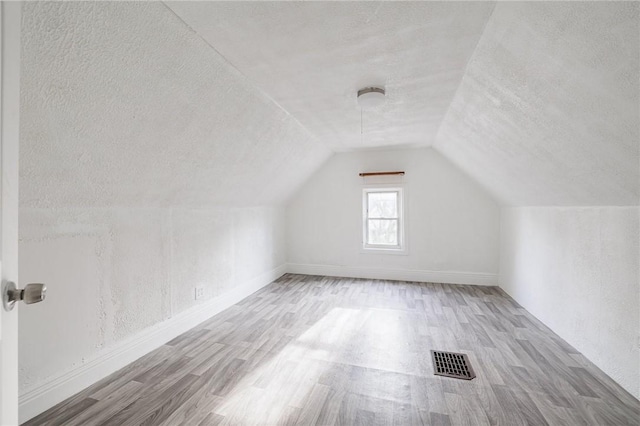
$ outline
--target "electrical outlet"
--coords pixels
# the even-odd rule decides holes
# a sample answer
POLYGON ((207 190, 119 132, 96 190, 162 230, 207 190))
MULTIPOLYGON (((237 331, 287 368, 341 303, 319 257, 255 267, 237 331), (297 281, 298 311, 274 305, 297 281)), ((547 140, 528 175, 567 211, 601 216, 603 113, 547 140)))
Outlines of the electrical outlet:
POLYGON ((203 286, 197 286, 199 287, 195 287, 195 300, 199 300, 204 298, 205 296, 205 287, 203 286))

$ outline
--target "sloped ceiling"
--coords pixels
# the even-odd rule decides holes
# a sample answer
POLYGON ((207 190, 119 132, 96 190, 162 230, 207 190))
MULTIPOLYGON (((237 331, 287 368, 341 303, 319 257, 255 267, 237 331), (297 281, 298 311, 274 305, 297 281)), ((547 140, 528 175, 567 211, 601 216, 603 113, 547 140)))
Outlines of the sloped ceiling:
POLYGON ((21 206, 26 207, 123 206, 236 206, 272 204, 283 200, 330 155, 329 149, 320 143, 292 117, 259 91, 160 2, 26 2, 23 8, 21 106, 21 206))
POLYGON ((517 205, 637 205, 640 197, 639 112, 639 3, 557 2, 524 3, 498 2, 249 2, 79 3, 25 3, 23 34, 23 93, 21 159, 21 197, 23 205, 229 205, 270 204, 284 199, 334 151, 394 146, 434 146, 506 204, 517 205), (363 135, 355 95, 359 87, 384 84, 389 98, 383 108, 363 114, 363 135))
POLYGON ((480 37, 493 8, 493 3, 389 2, 168 2, 169 7, 229 61, 334 151, 338 151, 385 146, 409 145, 424 146, 433 144, 438 129, 463 75, 465 67, 480 37), (384 85, 387 92, 387 102, 380 110, 364 112, 362 119, 364 132, 361 136, 361 113, 356 100, 357 90, 371 85, 384 85))
POLYGON ((507 205, 631 205, 639 203, 639 65, 638 3, 598 2, 470 2, 313 2, 253 3, 169 2, 169 6, 202 37, 334 151, 382 146, 433 145, 507 205), (354 91, 369 84, 385 84, 389 98, 382 110, 364 113, 364 135, 359 134, 360 119, 354 91))
POLYGON ((498 3, 472 58, 459 88, 439 131, 436 145, 438 149, 507 204, 522 205, 638 205, 640 195, 639 154, 640 96, 639 82, 640 28, 637 2, 536 2, 532 3, 498 3))

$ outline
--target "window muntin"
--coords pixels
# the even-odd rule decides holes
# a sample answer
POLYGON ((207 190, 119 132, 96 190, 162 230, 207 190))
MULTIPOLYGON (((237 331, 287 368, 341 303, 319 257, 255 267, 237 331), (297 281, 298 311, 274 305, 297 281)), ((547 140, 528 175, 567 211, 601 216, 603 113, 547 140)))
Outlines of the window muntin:
POLYGON ((392 189, 364 189, 363 200, 363 249, 401 250, 403 245, 402 230, 402 190, 398 188, 392 189))

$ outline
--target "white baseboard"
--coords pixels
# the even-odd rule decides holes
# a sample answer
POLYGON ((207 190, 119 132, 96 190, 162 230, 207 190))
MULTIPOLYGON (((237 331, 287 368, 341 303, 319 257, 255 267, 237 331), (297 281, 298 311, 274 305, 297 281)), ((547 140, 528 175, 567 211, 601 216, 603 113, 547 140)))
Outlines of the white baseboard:
POLYGON ((19 416, 20 424, 47 410, 62 401, 164 344, 243 299, 267 285, 286 273, 286 265, 282 265, 277 268, 262 275, 226 293, 178 314, 167 320, 153 326, 110 347, 103 350, 86 362, 76 368, 55 376, 20 396, 19 401, 19 416))
POLYGON ((433 271, 378 268, 352 267, 331 265, 285 264, 254 279, 226 293, 194 307, 103 350, 80 366, 53 377, 21 395, 19 399, 19 409, 20 423, 25 422, 148 353, 257 291, 280 277, 287 272, 298 274, 409 281, 483 285, 497 285, 497 274, 444 271, 433 271))
POLYGON ((453 284, 464 284, 490 286, 498 286, 498 274, 473 272, 441 271, 414 270, 370 267, 357 267, 333 265, 298 264, 290 263, 287 266, 287 272, 297 274, 342 277, 376 279, 407 281, 430 282, 453 284))

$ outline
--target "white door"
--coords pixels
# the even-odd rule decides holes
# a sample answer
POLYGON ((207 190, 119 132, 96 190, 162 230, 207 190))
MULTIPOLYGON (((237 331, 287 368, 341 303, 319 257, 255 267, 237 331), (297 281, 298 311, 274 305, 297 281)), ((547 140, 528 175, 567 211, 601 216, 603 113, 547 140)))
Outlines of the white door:
MULTIPOLYGON (((0 173, 1 177, 0 196, 0 271, 3 287, 9 281, 18 283, 18 172, 20 74, 20 41, 21 3, 1 1, 0 6, 0 173)), ((18 305, 12 311, 8 312, 0 308, 0 425, 18 425, 18 305)))

